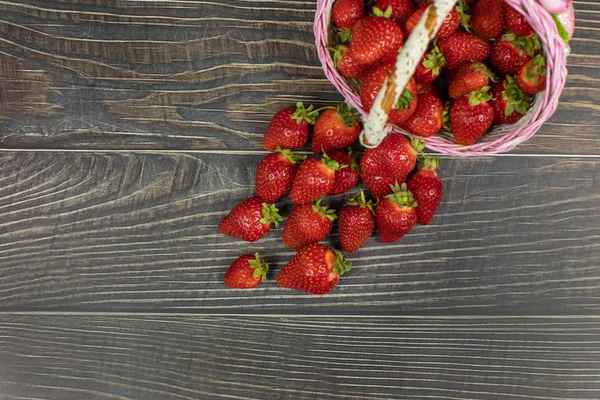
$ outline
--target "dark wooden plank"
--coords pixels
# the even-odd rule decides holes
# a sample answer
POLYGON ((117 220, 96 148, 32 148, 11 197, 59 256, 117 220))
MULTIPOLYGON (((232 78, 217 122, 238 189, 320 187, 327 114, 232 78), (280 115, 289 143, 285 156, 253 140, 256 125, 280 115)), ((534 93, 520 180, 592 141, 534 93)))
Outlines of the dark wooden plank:
MULTIPOLYGON (((418 228, 394 245, 384 245, 375 237, 352 258, 355 268, 343 277, 335 293, 321 299, 278 288, 273 276, 294 254, 280 242, 281 227, 253 245, 222 236, 215 225, 236 203, 253 194, 254 167, 261 155, 121 153, 7 152, 0 154, 0 310, 144 310, 224 312, 251 310, 258 313, 387 314, 461 313, 486 314, 528 313, 551 314, 600 310, 600 212, 597 206, 600 196, 600 162, 595 158, 502 157, 445 160, 441 172, 447 193, 438 215, 430 226, 418 228), (226 268, 240 253, 260 251, 274 268, 269 281, 254 291, 227 290, 220 281, 226 268)), ((288 213, 290 203, 284 202, 280 208, 288 213)), ((325 242, 335 245, 335 234, 325 242)), ((332 202, 339 205, 340 196, 332 202)))
MULTIPOLYGON (((100 0, 8 0, 0 2, 0 80, 0 141, 0 146, 7 148, 106 148, 257 149, 268 121, 275 111, 298 100, 323 104, 336 101, 341 98, 323 76, 313 43, 312 24, 315 1, 166 1, 160 2, 100 0)), ((600 154, 600 142, 596 134, 600 121, 598 109, 600 73, 598 66, 598 4, 590 1, 576 1, 578 29, 573 41, 569 81, 556 115, 535 138, 517 150, 522 153, 567 154, 600 154)))
POLYGON ((369 319, 218 317, 112 316, 26 316, 4 315, 0 318, 0 385, 3 399, 204 399, 360 399, 519 400, 598 399, 600 395, 600 366, 599 353, 600 319, 593 317, 465 319, 427 318, 369 319))

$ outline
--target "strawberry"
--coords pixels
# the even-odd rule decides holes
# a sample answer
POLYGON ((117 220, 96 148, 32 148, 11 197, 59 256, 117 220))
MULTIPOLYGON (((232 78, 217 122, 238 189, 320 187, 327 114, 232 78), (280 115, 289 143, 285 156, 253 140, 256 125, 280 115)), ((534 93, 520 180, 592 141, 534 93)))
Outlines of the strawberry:
POLYGON ((291 201, 295 204, 305 204, 317 199, 327 194, 333 188, 335 181, 335 171, 342 167, 337 162, 332 160, 325 153, 322 160, 314 159, 308 159, 303 162, 298 169, 291 188, 290 197, 291 201))
POLYGON ((253 288, 259 285, 262 281, 266 279, 266 274, 269 268, 268 264, 261 260, 258 253, 254 254, 256 255, 246 254, 241 256, 232 263, 226 272, 224 278, 224 284, 230 288, 245 289, 253 288))
POLYGON ((407 188, 405 183, 400 187, 396 184, 393 189, 393 193, 381 199, 377 205, 376 210, 376 220, 381 240, 385 243, 392 243, 407 234, 416 224, 417 220, 416 203, 411 192, 407 188))
POLYGON ((333 5, 331 13, 334 24, 338 27, 344 29, 351 29, 356 22, 362 17, 364 16, 365 10, 365 6, 362 0, 336 0, 333 5))
POLYGON ((495 38, 499 36, 504 32, 505 24, 505 17, 504 0, 480 0, 472 9, 470 21, 470 26, 472 31, 486 38, 495 38))
POLYGON ((277 152, 269 154, 263 158, 257 167, 256 174, 256 190, 257 194, 261 199, 270 204, 275 202, 285 196, 290 191, 298 165, 306 156, 297 155, 288 150, 282 150, 277 146, 277 152))
POLYGON ((259 197, 252 197, 240 203, 225 217, 219 223, 218 228, 223 234, 244 240, 250 242, 256 241, 264 236, 269 232, 271 222, 277 227, 283 218, 278 214, 278 210, 275 206, 264 203, 259 197))
POLYGON ((494 111, 494 123, 498 125, 516 123, 526 112, 530 103, 530 97, 521 90, 511 76, 506 76, 505 79, 493 84, 490 91, 492 98, 489 102, 494 111))
POLYGON ((339 169, 335 171, 335 179, 333 187, 328 193, 328 195, 338 195, 346 192, 358 184, 359 179, 359 175, 358 171, 359 167, 356 161, 357 155, 350 150, 338 150, 329 154, 330 158, 339 164, 348 166, 348 167, 339 169))
POLYGON ((415 73, 413 77, 417 83, 432 83, 440 74, 442 67, 444 67, 446 63, 445 59, 436 45, 432 51, 425 54, 418 65, 417 65, 415 73))
POLYGON ((263 137, 263 147, 269 151, 275 151, 278 146, 284 149, 295 149, 304 146, 308 141, 310 130, 310 125, 314 124, 316 116, 312 105, 307 108, 300 102, 297 102, 296 109, 288 108, 278 111, 272 119, 263 137))
MULTIPOLYGON (((427 84, 419 83, 417 81, 417 92, 419 97, 419 99, 422 94, 430 94, 435 96, 439 98, 441 94, 441 91, 440 91, 438 86, 430 83, 431 84, 427 84)), ((418 104, 417 102, 417 106, 418 108, 418 104)))
POLYGON ((453 103, 450 112, 450 120, 452 127, 452 131, 456 142, 462 145, 470 145, 476 142, 490 127, 494 119, 494 112, 492 106, 487 102, 492 98, 488 92, 491 87, 485 87, 480 90, 473 92, 468 96, 464 96, 453 103))
POLYGON ((519 36, 528 37, 535 33, 533 29, 526 19, 522 14, 506 3, 504 3, 505 15, 506 20, 506 24, 509 30, 510 31, 519 36))
POLYGON ((457 99, 481 88, 489 85, 490 79, 495 80, 494 76, 485 64, 481 62, 472 62, 464 65, 458 69, 448 89, 448 93, 451 98, 457 99))
POLYGON ((353 59, 350 53, 345 45, 339 45, 328 49, 332 52, 332 58, 337 69, 344 77, 352 79, 363 79, 368 71, 368 67, 359 63, 353 59))
POLYGON ((391 188, 393 185, 398 183, 397 179, 390 177, 384 177, 368 175, 362 175, 362 180, 365 185, 372 196, 376 199, 381 198, 392 193, 393 191, 391 188))
POLYGON ((430 137, 439 132, 442 126, 442 115, 444 108, 442 101, 439 98, 432 94, 426 93, 419 96, 416 110, 410 118, 400 126, 404 129, 415 135, 423 137, 430 137))
POLYGON ((378 61, 387 54, 397 52, 400 47, 403 43, 403 34, 399 25, 384 16, 372 17, 364 17, 355 23, 352 30, 352 40, 350 44, 350 50, 353 58, 362 64, 371 64, 378 61))
MULTIPOLYGON (((461 17, 459 13, 456 9, 453 9, 445 18, 439 30, 435 37, 435 38, 439 38, 451 35, 456 31, 461 21, 461 17)), ((406 23, 406 27, 405 31, 407 36, 412 32, 420 20, 427 9, 428 8, 420 8, 408 19, 406 23)))
POLYGON ((292 259, 280 272, 277 278, 278 284, 282 287, 306 292, 312 294, 326 294, 333 290, 338 284, 340 276, 351 269, 351 262, 347 261, 341 253, 337 253, 330 248, 317 243, 301 248, 292 259))
POLYGON ((414 5, 411 0, 375 0, 375 6, 380 10, 386 10, 391 6, 391 14, 390 18, 396 22, 399 26, 404 27, 409 17, 414 13, 415 9, 414 5))
POLYGON ((353 253, 363 246, 375 230, 374 206, 372 201, 367 201, 362 189, 357 195, 350 199, 340 212, 338 222, 338 236, 342 250, 347 253, 353 253))
POLYGON ((401 183, 405 181, 407 176, 411 173, 415 166, 417 158, 417 153, 424 148, 424 143, 420 140, 416 139, 411 142, 405 136, 398 134, 388 134, 377 147, 366 149, 360 163, 361 176, 373 176, 393 178, 401 183))
POLYGON ((390 111, 388 118, 388 123, 399 125, 406 121, 416 110, 418 99, 415 80, 411 77, 403 93, 399 98, 395 106, 390 111))
POLYGON ((342 103, 335 107, 325 109, 317 119, 314 127, 312 141, 312 151, 317 154, 323 154, 321 153, 341 149, 350 146, 356 141, 360 133, 361 128, 358 122, 358 115, 350 109, 346 103, 342 103))
POLYGON ((325 205, 321 205, 320 200, 313 204, 308 204, 298 205, 293 208, 285 224, 282 236, 283 242, 286 246, 292 249, 297 250, 309 244, 318 242, 328 236, 332 228, 333 222, 336 218, 335 211, 330 209, 325 205))
POLYGON ((544 58, 541 54, 537 56, 523 65, 519 71, 517 81, 518 85, 524 93, 533 95, 546 89, 546 63, 544 58))
POLYGON ((435 170, 440 164, 438 159, 426 157, 420 161, 421 168, 407 181, 407 188, 412 192, 413 196, 417 203, 416 211, 417 215, 417 222, 422 225, 426 225, 430 223, 442 199, 443 193, 442 183, 438 175, 435 170))
POLYGON ((522 66, 533 58, 535 54, 541 50, 541 46, 538 35, 534 35, 528 38, 517 36, 511 33, 502 36, 501 40, 497 40, 493 45, 490 56, 490 62, 495 69, 504 74, 509 75, 513 75, 517 73, 522 66))
POLYGON ((446 61, 446 67, 451 70, 456 69, 466 62, 482 61, 490 54, 490 45, 487 40, 470 33, 457 31, 451 35, 439 39, 438 46, 446 61))

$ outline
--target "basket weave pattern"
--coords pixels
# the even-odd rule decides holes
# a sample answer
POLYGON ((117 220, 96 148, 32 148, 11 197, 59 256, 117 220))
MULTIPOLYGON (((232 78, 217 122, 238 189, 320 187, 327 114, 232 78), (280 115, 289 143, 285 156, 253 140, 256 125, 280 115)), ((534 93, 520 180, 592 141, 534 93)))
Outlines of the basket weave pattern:
MULTIPOLYGON (((457 144, 450 133, 443 131, 432 137, 424 139, 429 149, 445 154, 461 156, 475 156, 508 152, 534 135, 545 121, 549 119, 554 113, 567 76, 566 66, 568 53, 568 47, 561 38, 551 15, 534 0, 504 0, 510 5, 523 14, 539 36, 547 63, 547 81, 546 90, 536 95, 532 106, 525 115, 516 124, 495 126, 489 131, 475 144, 467 146, 457 144)), ((341 76, 335 66, 327 47, 338 42, 331 19, 331 11, 334 0, 318 0, 314 24, 314 31, 318 53, 326 76, 343 96, 347 102, 358 110, 363 115, 367 114, 362 107, 359 95, 359 82, 341 76)), ((391 132, 405 134, 409 133, 393 125, 391 132)))

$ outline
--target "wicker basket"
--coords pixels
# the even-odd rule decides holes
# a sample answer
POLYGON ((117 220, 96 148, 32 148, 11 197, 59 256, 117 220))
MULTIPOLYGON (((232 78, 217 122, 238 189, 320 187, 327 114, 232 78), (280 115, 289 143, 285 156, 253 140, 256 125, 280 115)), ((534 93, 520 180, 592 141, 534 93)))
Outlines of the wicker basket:
MULTIPOLYGON (((455 142, 451 133, 443 131, 432 137, 424 139, 429 149, 445 154, 461 156, 475 156, 507 152, 534 135, 544 122, 552 116, 556 109, 559 97, 563 89, 567 74, 566 64, 569 48, 561 38, 555 23, 550 14, 535 0, 506 0, 507 3, 523 14, 540 37, 547 65, 547 83, 546 90, 536 95, 534 103, 523 118, 517 124, 496 126, 484 135, 477 143, 467 146, 460 145, 455 142)), ((359 81, 348 79, 340 75, 335 66, 327 47, 338 42, 331 21, 331 10, 334 0, 318 0, 314 26, 317 50, 326 76, 348 102, 362 114, 366 115, 358 95, 359 81)), ((407 134, 408 132, 394 126, 391 132, 407 134)))

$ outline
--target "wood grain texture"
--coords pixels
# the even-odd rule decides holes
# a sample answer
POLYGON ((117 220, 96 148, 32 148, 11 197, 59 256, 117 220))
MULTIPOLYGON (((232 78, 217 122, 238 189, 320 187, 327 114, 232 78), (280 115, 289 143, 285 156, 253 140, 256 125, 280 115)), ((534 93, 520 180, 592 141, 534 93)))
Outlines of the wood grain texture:
MULTIPOLYGON (((273 276, 294 253, 281 245, 281 227, 253 245, 220 235, 215 225, 237 203, 253 194, 254 169, 261 155, 206 153, 195 154, 19 152, 0 154, 0 310, 142 310, 224 312, 351 314, 462 314, 562 314, 600 311, 600 212, 598 208, 600 165, 596 159, 509 157, 444 160, 441 172, 445 186, 445 200, 431 226, 417 228, 407 237, 390 246, 374 238, 352 258, 355 268, 343 277, 334 293, 321 299, 278 288, 273 276), (226 267, 242 253, 257 251, 274 267, 269 281, 254 291, 229 291, 221 282, 226 267)), ((289 203, 280 204, 284 214, 290 211, 289 203)), ((334 234, 325 243, 336 244, 334 234)), ((339 207, 341 196, 332 202, 339 207)))
POLYGON ((292 400, 315 399, 377 400, 388 399, 491 400, 521 400, 600 399, 600 363, 599 356, 600 319, 569 317, 553 319, 527 318, 486 318, 475 320, 436 318, 364 319, 228 317, 224 318, 147 316, 3 316, 0 320, 0 385, 2 399, 144 399, 240 399, 249 400, 288 399, 292 400))
MULTIPOLYGON (((2 0, 0 6, 0 79, 20 79, 13 69, 4 68, 7 59, 18 57, 27 68, 42 72, 51 84, 37 114, 19 112, 0 125, 0 146, 7 148, 192 149, 257 149, 269 119, 277 110, 299 101, 327 104, 342 99, 322 73, 313 42, 312 27, 315 1, 164 1, 160 2, 101 0, 2 0), (47 108, 55 110, 51 115, 41 112, 47 108)), ((567 154, 600 154, 600 144, 596 132, 600 124, 598 105, 600 86, 598 23, 599 4, 591 1, 575 1, 579 26, 573 40, 569 79, 556 115, 533 140, 517 149, 522 153, 567 154)), ((0 85, 0 108, 15 101, 0 85)))

